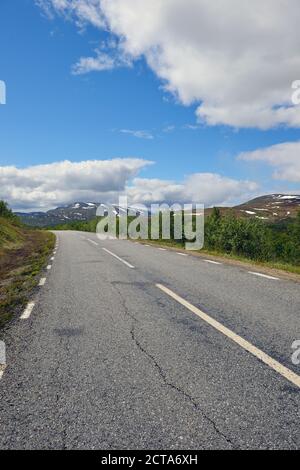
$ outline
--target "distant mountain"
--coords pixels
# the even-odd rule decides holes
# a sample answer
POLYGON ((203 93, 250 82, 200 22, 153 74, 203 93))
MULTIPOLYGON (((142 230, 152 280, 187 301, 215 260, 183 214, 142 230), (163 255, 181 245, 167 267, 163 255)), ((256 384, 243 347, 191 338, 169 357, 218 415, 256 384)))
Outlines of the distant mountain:
MULTIPOLYGON (((75 202, 75 203, 44 212, 33 212, 29 213, 15 212, 21 219, 24 224, 37 227, 49 227, 77 221, 85 222, 94 219, 96 215, 98 207, 101 206, 104 215, 108 214, 109 206, 102 203, 91 203, 75 202)), ((126 212, 126 209, 120 207, 114 204, 112 207, 116 215, 126 212)), ((137 208, 129 207, 128 210, 128 214, 141 213, 143 212, 137 208)))
MULTIPOLYGON (((271 194, 259 197, 240 205, 231 208, 225 207, 220 208, 222 214, 229 212, 234 213, 237 217, 252 218, 269 222, 275 222, 295 217, 300 208, 300 195, 271 194)), ((101 206, 105 215, 108 210, 108 205, 100 203, 90 203, 76 202, 76 203, 44 212, 20 213, 16 213, 21 219, 23 223, 31 226, 42 227, 58 225, 76 221, 88 221, 96 217, 97 208, 101 206)), ((127 211, 123 208, 113 204, 113 206, 116 216, 127 211)), ((129 207, 129 214, 140 213, 147 215, 137 208, 129 207)), ((212 211, 208 208, 205 212, 207 215, 212 211)))
MULTIPOLYGON (((233 213, 236 217, 250 218, 272 223, 286 220, 290 218, 294 218, 300 210, 300 195, 288 195, 280 193, 282 194, 276 194, 266 195, 259 197, 237 206, 231 208, 225 207, 220 207, 221 214, 225 214, 229 212, 233 213)), ((206 214, 210 213, 212 209, 207 209, 206 214)))
POLYGON ((17 213, 16 214, 21 218, 22 222, 28 225, 41 227, 48 226, 54 226, 59 224, 71 222, 76 221, 87 221, 95 218, 98 204, 94 203, 81 203, 78 202, 71 205, 61 207, 45 212, 17 213))
POLYGON ((238 211, 245 216, 271 222, 274 222, 290 218, 295 217, 300 209, 300 195, 272 194, 256 198, 244 204, 235 207, 235 211, 238 211))

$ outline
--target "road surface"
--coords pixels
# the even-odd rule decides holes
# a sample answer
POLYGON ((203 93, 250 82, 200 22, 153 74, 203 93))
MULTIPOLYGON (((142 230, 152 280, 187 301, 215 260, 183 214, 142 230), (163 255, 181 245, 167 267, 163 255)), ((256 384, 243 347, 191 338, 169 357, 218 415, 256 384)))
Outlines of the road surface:
POLYGON ((240 267, 209 263, 204 259, 127 241, 99 241, 94 234, 75 232, 57 232, 58 246, 54 257, 41 277, 40 286, 26 309, 1 336, 6 345, 7 366, 0 381, 0 449, 300 449, 299 420, 299 384, 300 366, 292 363, 292 343, 300 338, 300 285, 290 281, 260 277, 240 267))

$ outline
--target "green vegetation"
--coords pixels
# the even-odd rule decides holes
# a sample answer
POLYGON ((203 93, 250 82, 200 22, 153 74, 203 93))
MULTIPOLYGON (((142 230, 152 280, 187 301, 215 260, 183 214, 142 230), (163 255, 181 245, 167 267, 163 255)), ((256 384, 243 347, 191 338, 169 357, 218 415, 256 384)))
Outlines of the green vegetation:
POLYGON ((205 233, 205 249, 221 253, 238 256, 256 261, 266 261, 276 263, 285 263, 297 266, 300 266, 300 211, 295 220, 280 224, 267 224, 259 220, 238 218, 232 215, 222 217, 216 208, 206 220, 205 233))
POLYGON ((11 212, 6 203, 0 200, 0 328, 7 321, 12 318, 13 314, 17 308, 21 308, 27 302, 28 296, 32 288, 36 286, 37 282, 37 275, 46 262, 49 255, 54 246, 55 238, 53 234, 36 230, 31 230, 22 226, 18 218, 11 212))
POLYGON ((59 224, 55 226, 44 227, 43 230, 70 230, 79 231, 92 232, 96 232, 96 230, 97 224, 99 219, 96 218, 89 221, 74 221, 63 224, 59 224))
MULTIPOLYGON (((205 226, 205 243, 203 251, 209 253, 241 260, 250 260, 257 263, 263 263, 276 268, 300 273, 300 211, 295 219, 290 219, 284 222, 269 224, 257 219, 243 218, 239 218, 233 213, 228 212, 223 216, 218 208, 214 208, 209 216, 206 217, 205 226)), ((98 219, 87 222, 73 222, 55 227, 61 230, 77 230, 91 232, 95 232, 98 219)), ((158 240, 162 243, 183 248, 185 240, 175 240, 173 236, 171 240, 158 240)), ((171 235, 173 228, 171 223, 171 235)))

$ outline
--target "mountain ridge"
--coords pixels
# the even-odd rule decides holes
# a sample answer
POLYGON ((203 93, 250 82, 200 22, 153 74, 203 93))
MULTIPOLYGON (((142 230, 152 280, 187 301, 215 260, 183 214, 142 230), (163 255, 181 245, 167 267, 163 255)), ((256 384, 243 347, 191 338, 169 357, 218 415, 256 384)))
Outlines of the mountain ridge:
MULTIPOLYGON (((238 217, 257 219, 267 222, 277 222, 295 217, 300 208, 300 195, 295 195, 280 193, 275 194, 263 195, 233 207, 219 207, 222 214, 231 213, 238 217)), ((30 226, 43 227, 65 224, 76 221, 86 222, 95 218, 98 206, 103 206, 104 213, 108 210, 108 205, 103 203, 89 202, 74 202, 74 203, 44 212, 32 212, 28 213, 20 212, 16 212, 23 223, 30 226)), ((117 205, 116 205, 112 205, 116 215, 125 210, 117 205)), ((205 209, 205 214, 210 215, 212 208, 205 209)))

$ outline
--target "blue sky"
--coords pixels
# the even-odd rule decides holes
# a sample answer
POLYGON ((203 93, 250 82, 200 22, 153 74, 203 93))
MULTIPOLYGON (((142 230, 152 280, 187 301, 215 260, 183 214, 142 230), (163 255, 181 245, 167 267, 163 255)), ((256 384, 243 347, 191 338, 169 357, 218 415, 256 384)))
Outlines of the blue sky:
MULTIPOLYGON (((156 67, 150 65, 149 57, 142 52, 130 59, 130 66, 116 66, 108 70, 96 71, 92 70, 79 74, 72 73, 72 67, 83 57, 100 56, 95 50, 103 41, 107 43, 113 37, 118 39, 118 33, 113 33, 95 26, 85 18, 80 17, 80 27, 75 14, 67 18, 67 9, 53 9, 50 17, 34 0, 2 0, 0 7, 0 80, 5 81, 7 88, 7 104, 0 107, 0 167, 5 168, 12 166, 20 171, 38 165, 50 164, 67 160, 73 162, 130 158, 148 160, 155 163, 135 171, 123 184, 131 186, 134 178, 156 179, 180 184, 192 174, 208 174, 240 182, 251 181, 257 185, 221 197, 219 201, 207 199, 207 204, 216 203, 236 202, 244 197, 271 191, 296 191, 299 187, 300 178, 274 177, 274 169, 283 171, 282 162, 267 160, 264 150, 277 144, 297 143, 300 136, 299 127, 286 122, 279 126, 270 124, 261 126, 259 116, 256 125, 231 125, 228 117, 222 122, 211 125, 208 119, 199 119, 198 107, 205 101, 200 92, 194 100, 182 98, 188 86, 177 86, 175 81, 156 67), (259 149, 260 153, 256 159, 251 152, 259 149), (238 159, 238 154, 247 152, 246 158, 238 159), (171 84, 171 91, 165 89, 171 84)), ((27 193, 32 190, 27 186, 25 203, 20 195, 16 198, 7 190, 1 197, 6 197, 13 206, 31 209, 38 207, 36 194, 31 201, 27 193)), ((71 195, 49 199, 40 207, 48 208, 77 195, 75 190, 71 195)), ((293 79, 298 79, 291 72, 287 74, 286 87, 288 93, 293 79)), ((85 1, 95 4, 96 0, 85 1)), ((98 194, 104 194, 101 187, 98 194)))

